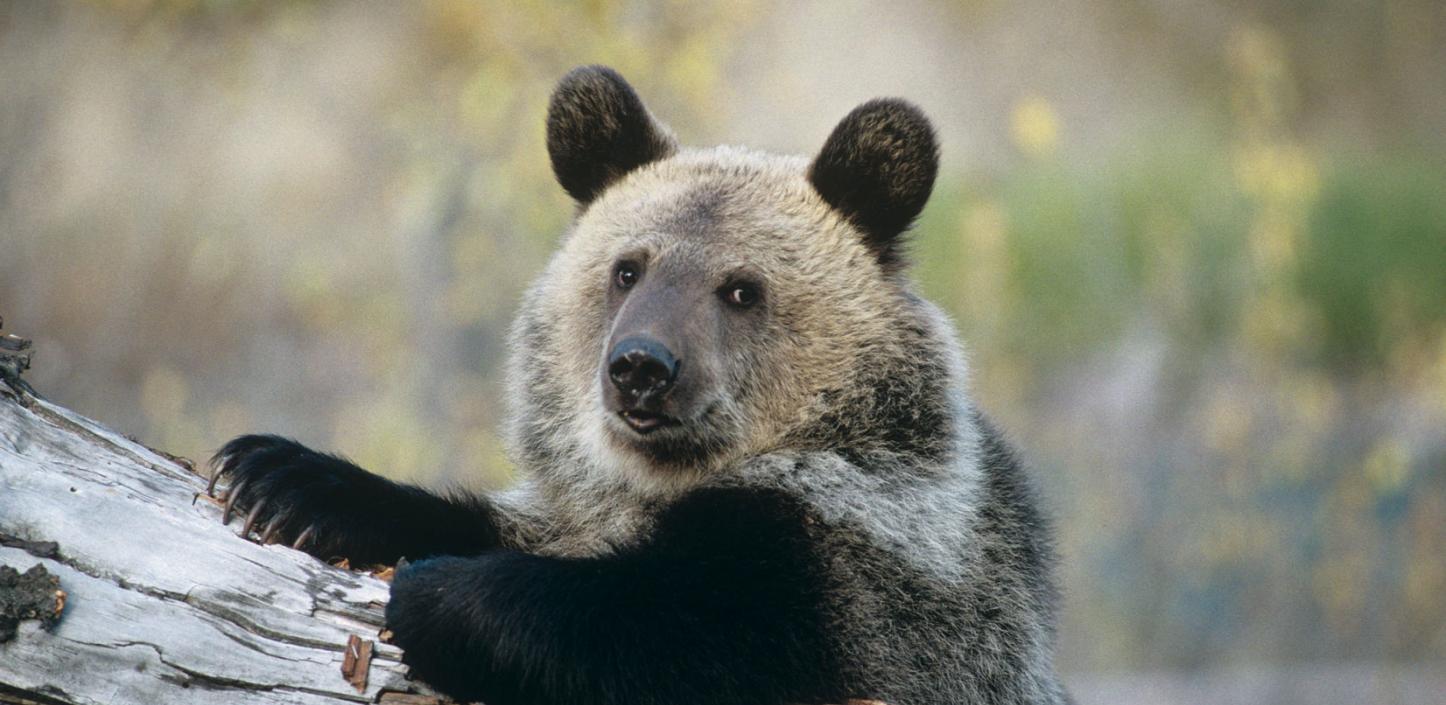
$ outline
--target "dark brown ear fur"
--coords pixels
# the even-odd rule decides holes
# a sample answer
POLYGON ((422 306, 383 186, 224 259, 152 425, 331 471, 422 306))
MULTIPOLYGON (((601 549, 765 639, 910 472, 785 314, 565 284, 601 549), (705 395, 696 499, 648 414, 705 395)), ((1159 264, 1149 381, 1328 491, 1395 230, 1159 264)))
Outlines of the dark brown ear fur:
POLYGON ((928 200, 938 170, 938 151, 932 126, 922 112, 911 104, 899 99, 875 99, 855 108, 837 126, 810 167, 809 180, 823 199, 864 231, 866 243, 885 266, 897 266, 902 256, 901 235, 919 214, 928 200))
POLYGON ((581 204, 589 203, 608 186, 638 167, 673 154, 677 147, 670 131, 653 119, 631 86, 614 70, 602 66, 585 66, 574 69, 561 79, 552 96, 547 115, 547 146, 556 178, 566 191, 581 204))

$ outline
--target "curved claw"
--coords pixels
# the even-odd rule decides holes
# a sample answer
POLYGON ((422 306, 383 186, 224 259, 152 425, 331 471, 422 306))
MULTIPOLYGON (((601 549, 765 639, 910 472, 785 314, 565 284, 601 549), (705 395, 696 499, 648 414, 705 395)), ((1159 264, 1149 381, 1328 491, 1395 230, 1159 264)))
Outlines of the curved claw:
POLYGON ((216 485, 225 468, 224 462, 217 467, 214 467, 206 489, 207 496, 214 497, 216 485))
POLYGON ((231 487, 227 494, 226 504, 223 513, 222 521, 223 525, 228 525, 234 509, 236 500, 247 484, 247 480, 244 480, 231 487))
POLYGON ((291 548, 298 550, 303 550, 303 546, 311 539, 314 533, 314 526, 308 526, 292 543, 291 548))
POLYGON ((264 499, 254 506, 248 514, 240 534, 244 538, 249 537, 251 531, 264 508, 266 504, 264 499))
POLYGON ((283 523, 283 518, 280 514, 271 518, 264 530, 260 539, 261 543, 267 545, 275 543, 279 531, 283 523))

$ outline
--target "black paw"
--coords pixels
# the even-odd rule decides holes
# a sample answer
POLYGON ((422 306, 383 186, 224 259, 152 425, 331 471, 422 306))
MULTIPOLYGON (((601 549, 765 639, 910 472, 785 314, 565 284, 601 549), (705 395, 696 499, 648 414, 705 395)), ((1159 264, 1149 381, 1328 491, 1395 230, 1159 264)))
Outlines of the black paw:
POLYGON ((409 669, 410 674, 451 697, 463 701, 480 699, 482 682, 488 680, 490 649, 485 647, 495 635, 487 633, 486 619, 475 619, 487 611, 476 592, 466 587, 484 566, 486 559, 443 557, 399 565, 392 582, 391 595, 386 608, 386 628, 391 633, 390 642, 403 650, 402 661, 409 669))
POLYGON ((284 543, 328 561, 339 557, 361 562, 370 558, 376 547, 370 527, 374 520, 367 516, 374 495, 393 484, 341 459, 312 450, 292 440, 270 435, 249 435, 236 438, 224 446, 212 460, 213 474, 206 492, 214 497, 217 481, 223 478, 231 483, 224 493, 223 524, 236 515, 244 518, 242 537, 256 536, 262 543, 284 543))

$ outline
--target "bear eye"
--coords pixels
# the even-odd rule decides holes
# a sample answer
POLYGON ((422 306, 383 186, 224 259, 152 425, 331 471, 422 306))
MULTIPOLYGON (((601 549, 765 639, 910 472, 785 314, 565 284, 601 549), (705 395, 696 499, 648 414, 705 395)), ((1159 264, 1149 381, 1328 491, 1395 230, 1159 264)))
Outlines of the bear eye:
POLYGON ((636 264, 631 262, 621 262, 616 267, 614 274, 614 283, 620 289, 626 290, 632 288, 638 281, 640 277, 640 271, 636 264))
POLYGON ((760 297, 760 292, 756 285, 749 283, 735 283, 725 286, 720 290, 720 294, 726 303, 736 308, 748 308, 754 305, 760 297))

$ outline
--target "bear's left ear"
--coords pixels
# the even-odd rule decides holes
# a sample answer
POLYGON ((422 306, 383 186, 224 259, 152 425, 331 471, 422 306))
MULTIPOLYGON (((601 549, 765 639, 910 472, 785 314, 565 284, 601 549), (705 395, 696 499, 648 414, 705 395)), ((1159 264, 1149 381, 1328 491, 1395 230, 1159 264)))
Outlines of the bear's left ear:
POLYGON ((676 141, 666 127, 654 120, 630 85, 614 70, 601 66, 585 66, 574 69, 561 79, 552 96, 546 119, 547 145, 555 176, 566 191, 581 204, 588 204, 607 187, 629 172, 643 165, 672 155, 677 149, 676 141))
POLYGON ((866 243, 885 266, 896 266, 902 257, 901 235, 919 214, 928 200, 938 170, 938 151, 932 125, 918 108, 900 99, 875 99, 855 108, 835 128, 809 169, 808 179, 821 197, 863 231, 866 243))

